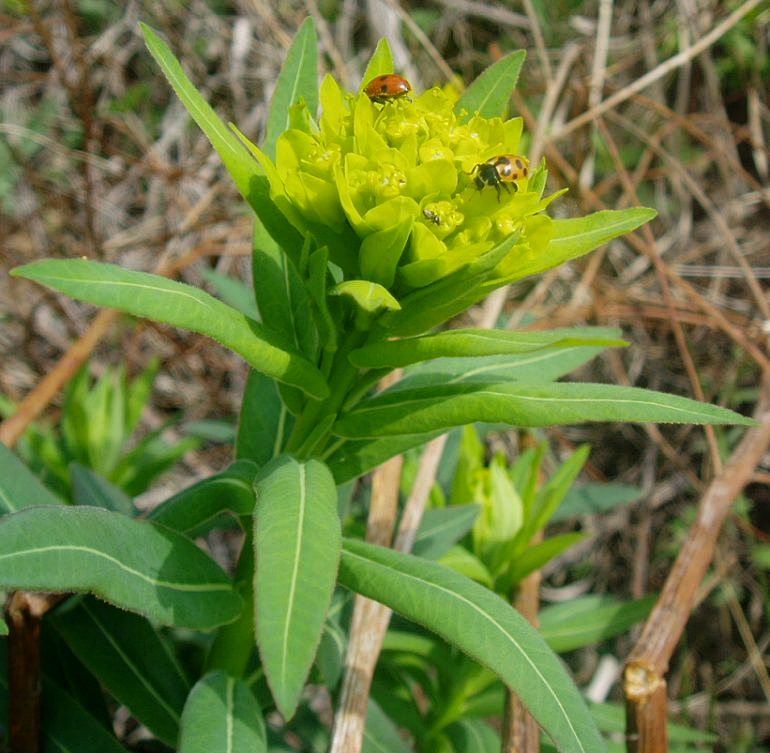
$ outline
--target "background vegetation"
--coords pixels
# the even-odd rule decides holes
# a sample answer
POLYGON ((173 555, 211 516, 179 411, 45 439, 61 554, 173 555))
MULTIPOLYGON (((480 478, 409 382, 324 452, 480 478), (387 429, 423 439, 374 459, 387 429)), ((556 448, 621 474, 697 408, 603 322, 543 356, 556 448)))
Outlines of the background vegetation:
MULTIPOLYGON (((770 134, 768 2, 489 3, 465 0, 404 4, 371 1, 193 2, 3 2, 0 52, 0 249, 3 271, 38 258, 87 256, 136 269, 161 270, 196 284, 216 284, 222 275, 248 279, 251 220, 214 152, 160 77, 137 30, 140 19, 161 31, 213 107, 256 141, 262 137, 267 106, 286 47, 305 15, 315 16, 326 67, 354 89, 376 38, 387 33, 403 72, 418 91, 457 75, 467 82, 503 53, 524 48, 529 54, 512 108, 525 117, 530 159, 547 158, 552 189, 571 189, 556 211, 570 215, 640 204, 656 207, 660 215, 651 225, 576 263, 522 283, 469 314, 464 324, 545 328, 586 324, 621 326, 632 347, 610 350, 579 377, 642 386, 695 397, 749 413, 760 397, 762 372, 768 369, 770 247, 766 228, 770 214, 768 139, 770 134)), ((637 500, 610 515, 582 518, 581 527, 593 536, 546 569, 543 598, 554 603, 584 592, 639 598, 659 589, 692 515, 694 503, 739 434, 737 429, 600 425, 562 428, 544 433, 558 458, 587 441, 594 449, 584 472, 588 481, 616 480, 640 489, 637 500)), ((680 721, 718 733, 723 751, 770 750, 770 681, 767 670, 770 549, 769 466, 755 477, 725 527, 714 566, 667 679, 680 721)), ((150 409, 141 416, 145 436, 165 427, 169 448, 186 436, 184 461, 138 502, 144 506, 228 464, 234 417, 245 383, 246 365, 210 341, 156 324, 119 319, 98 342, 91 366, 96 375, 122 362, 133 377, 161 357, 150 409)), ((17 404, 50 372, 95 318, 93 309, 1 275, 0 388, 4 400, 17 404)), ((569 657, 579 683, 587 684, 601 665, 624 659, 632 643, 628 636, 569 657)), ((63 402, 58 396, 45 413, 54 425, 63 402)), ((517 436, 499 437, 500 445, 515 454, 517 436)))

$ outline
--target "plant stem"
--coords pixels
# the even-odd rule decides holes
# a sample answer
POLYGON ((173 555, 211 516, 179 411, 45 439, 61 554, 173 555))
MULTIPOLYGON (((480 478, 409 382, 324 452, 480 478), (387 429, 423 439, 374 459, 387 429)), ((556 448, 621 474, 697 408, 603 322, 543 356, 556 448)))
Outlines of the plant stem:
POLYGON ((254 556, 252 519, 248 518, 249 528, 245 535, 235 574, 235 586, 243 600, 244 604, 240 617, 234 622, 222 627, 217 633, 206 660, 207 670, 222 669, 235 677, 242 677, 248 665, 250 657, 256 646, 254 619, 254 556))
POLYGON ((348 359, 350 352, 361 345, 369 334, 355 329, 341 344, 335 355, 329 373, 328 381, 332 392, 325 401, 310 400, 302 414, 298 417, 286 446, 286 451, 300 458, 307 457, 317 448, 322 451, 327 438, 331 423, 328 418, 339 412, 359 375, 358 369, 352 365, 348 359), (330 424, 326 430, 327 436, 318 436, 318 427, 330 424))

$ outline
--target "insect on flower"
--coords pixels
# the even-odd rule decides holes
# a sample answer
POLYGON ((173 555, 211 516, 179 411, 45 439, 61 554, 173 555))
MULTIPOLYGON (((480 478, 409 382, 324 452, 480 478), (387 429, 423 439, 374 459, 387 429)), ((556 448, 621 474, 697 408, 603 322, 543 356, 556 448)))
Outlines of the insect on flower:
POLYGON ((412 88, 407 79, 397 74, 392 73, 378 76, 368 82, 364 88, 364 92, 374 103, 383 104, 404 97, 411 101, 408 95, 412 88))
POLYGON ((434 224, 438 226, 441 224, 441 220, 439 214, 431 210, 426 208, 427 209, 423 209, 423 214, 426 219, 434 224))
POLYGON ((527 177, 529 173, 529 162, 525 157, 511 154, 495 156, 484 163, 477 164, 469 174, 475 174, 474 182, 479 190, 483 190, 487 185, 496 187, 499 203, 501 198, 501 186, 510 194, 509 183, 513 183, 527 177))

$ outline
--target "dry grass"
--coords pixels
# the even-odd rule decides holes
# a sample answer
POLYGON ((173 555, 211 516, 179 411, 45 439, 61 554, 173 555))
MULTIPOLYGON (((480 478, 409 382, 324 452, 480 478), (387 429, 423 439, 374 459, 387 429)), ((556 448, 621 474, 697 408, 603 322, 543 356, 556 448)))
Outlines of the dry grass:
MULTIPOLYGON (((769 361, 770 196, 767 141, 770 134, 768 83, 736 58, 736 19, 718 2, 599 3, 571 16, 555 7, 546 25, 526 1, 520 14, 477 0, 442 0, 412 8, 412 18, 393 2, 343 0, 333 7, 288 0, 285 4, 239 1, 218 13, 199 0, 181 14, 178 3, 105 2, 89 16, 69 2, 30 2, 27 11, 5 15, 0 48, 0 245, 4 269, 41 257, 92 257, 143 270, 163 270, 199 285, 201 264, 248 280, 250 221, 220 163, 150 61, 136 27, 140 18, 162 31, 198 86, 221 114, 258 139, 274 81, 293 31, 308 12, 318 20, 325 65, 355 87, 375 34, 389 30, 399 66, 419 88, 443 81, 454 70, 470 81, 491 59, 519 46, 531 51, 514 103, 532 135, 530 156, 545 155, 551 171, 550 188, 571 187, 557 211, 568 215, 641 204, 657 207, 659 218, 629 238, 611 244, 583 261, 522 283, 477 312, 478 321, 504 311, 511 327, 534 319, 540 328, 587 323, 620 325, 633 346, 602 358, 580 377, 632 384, 688 395, 751 412, 769 361), (427 34, 411 18, 431 23, 427 34)), ((668 679, 682 719, 720 732, 724 750, 759 750, 770 742, 766 649, 769 643, 767 575, 751 554, 770 534, 766 511, 769 463, 747 490, 748 502, 728 521, 713 571, 668 679)), ((579 572, 592 590, 637 596, 660 588, 695 499, 721 465, 739 432, 628 426, 565 428, 551 435, 558 452, 587 440, 594 445, 590 475, 637 484, 645 490, 642 503, 590 524, 597 534, 589 552, 549 577, 552 590, 579 572)), ((122 323, 100 338, 94 352, 94 365, 124 358, 137 371, 155 353, 165 362, 149 422, 178 410, 191 418, 231 416, 236 411, 246 369, 235 357, 199 337, 146 323, 134 328, 122 323)), ((31 392, 93 320, 94 311, 24 282, 1 277, 0 390, 16 402, 31 392)), ((768 9, 764 2, 764 24, 738 24, 756 51, 768 53, 768 9)), ((225 461, 211 449, 189 460, 198 475, 225 461)), ((57 399, 34 406, 55 414, 57 399)), ((586 656, 583 679, 592 673, 591 656, 586 656)), ((763 4, 750 0, 734 13, 763 4)))

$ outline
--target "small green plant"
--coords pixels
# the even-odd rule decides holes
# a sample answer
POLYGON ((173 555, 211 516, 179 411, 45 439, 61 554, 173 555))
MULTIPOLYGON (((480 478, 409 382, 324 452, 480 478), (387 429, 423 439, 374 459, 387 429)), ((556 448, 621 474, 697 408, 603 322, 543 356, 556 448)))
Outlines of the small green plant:
MULTIPOLYGON (((240 413, 235 462, 229 469, 166 500, 144 521, 104 509, 52 504, 46 492, 27 477, 0 525, 0 587, 96 594, 70 600, 48 620, 59 642, 160 740, 186 753, 266 750, 265 712, 275 709, 299 729, 302 693, 315 661, 323 675, 323 639, 337 586, 381 602, 469 657, 467 665, 515 690, 560 751, 601 753, 606 747, 576 686, 544 639, 495 591, 427 558, 402 554, 342 534, 337 489, 389 458, 458 426, 484 420, 522 427, 606 420, 748 424, 748 419, 721 408, 640 389, 556 381, 604 348, 624 345, 613 329, 579 328, 533 333, 435 329, 500 287, 582 255, 654 217, 649 208, 601 212, 579 219, 553 219, 544 212, 557 195, 546 195, 545 163, 524 174, 522 119, 503 117, 525 55, 514 53, 495 64, 458 97, 451 89, 435 88, 391 101, 372 101, 362 90, 376 76, 394 73, 388 44, 378 45, 358 92, 346 92, 328 75, 318 90, 316 33, 308 18, 293 43, 277 85, 262 147, 217 118, 158 35, 144 27, 148 47, 197 123, 207 133, 256 217, 252 278, 259 320, 189 285, 107 264, 81 260, 46 260, 21 267, 13 273, 86 301, 207 334, 239 354, 253 367, 240 413), (246 535, 232 578, 191 539, 234 517, 246 535), (386 373, 406 366, 406 378, 378 395, 372 388, 386 373), (168 630, 190 661, 185 672, 165 645, 168 630), (523 165, 514 178, 503 171, 507 161, 523 165)), ((531 553, 525 532, 541 528, 553 508, 547 491, 521 495, 520 528, 496 543, 481 523, 473 544, 494 589, 510 590, 527 569, 504 559, 512 552, 531 553)), ((493 464, 490 494, 504 470, 493 464)))
MULTIPOLYGON (((81 369, 65 390, 61 418, 55 427, 44 422, 30 427, 17 445, 19 454, 26 463, 46 484, 66 500, 74 499, 73 488, 82 479, 84 468, 94 472, 132 496, 144 493, 157 477, 177 463, 185 453, 199 446, 199 440, 189 435, 171 445, 162 437, 168 426, 163 426, 138 439, 133 436, 138 427, 142 412, 149 401, 159 363, 155 362, 133 379, 129 380, 122 365, 106 369, 99 379, 92 379, 87 368, 81 369)), ((11 413, 14 408, 9 404, 4 407, 4 412, 11 413)))
MULTIPOLYGON (((576 531, 530 543, 561 507, 588 455, 588 446, 581 447, 545 481, 541 481, 545 443, 524 451, 510 467, 499 452, 485 463, 485 449, 474 426, 465 427, 449 500, 440 493, 433 495, 434 506, 427 510, 415 542, 414 554, 445 564, 490 588, 508 602, 512 599, 521 580, 586 536, 576 531)), ((373 686, 373 698, 384 718, 397 720, 408 729, 417 750, 426 752, 475 750, 500 751, 500 736, 482 720, 499 714, 504 702, 504 686, 496 674, 417 626, 401 623, 387 633, 373 686)), ((654 602, 654 597, 625 603, 607 596, 588 596, 542 610, 540 632, 553 651, 567 652, 611 638, 644 619, 654 602)), ((386 722, 380 718, 377 724, 384 728, 386 722)))

